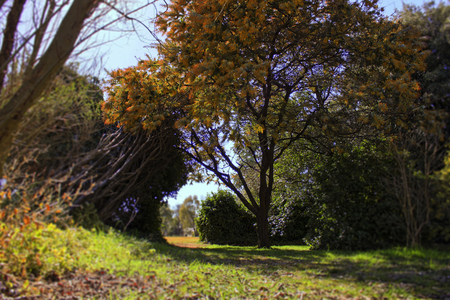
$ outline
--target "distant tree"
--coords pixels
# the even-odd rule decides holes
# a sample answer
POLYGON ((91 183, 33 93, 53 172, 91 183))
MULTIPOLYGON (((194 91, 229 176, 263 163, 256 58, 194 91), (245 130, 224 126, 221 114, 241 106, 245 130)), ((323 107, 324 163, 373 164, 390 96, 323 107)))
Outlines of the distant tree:
POLYGON ((174 213, 168 204, 164 203, 160 208, 161 224, 161 229, 163 236, 168 236, 172 235, 172 231, 174 226, 174 216, 173 218, 174 213))
POLYGON ((190 196, 185 199, 181 205, 179 211, 179 218, 185 232, 186 232, 186 229, 191 228, 194 230, 194 234, 196 234, 197 230, 196 229, 195 219, 197 216, 197 212, 200 203, 196 195, 192 196, 190 196))
POLYGON ((172 234, 170 235, 177 236, 183 236, 184 234, 183 228, 182 224, 180 220, 180 213, 181 205, 183 204, 177 204, 174 209, 174 215, 172 229, 172 234))

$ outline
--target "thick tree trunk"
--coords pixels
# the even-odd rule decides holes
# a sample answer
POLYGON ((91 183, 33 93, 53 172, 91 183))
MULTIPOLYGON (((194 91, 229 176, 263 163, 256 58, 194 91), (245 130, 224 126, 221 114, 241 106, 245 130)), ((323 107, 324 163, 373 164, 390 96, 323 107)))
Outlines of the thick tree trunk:
POLYGON ((257 216, 257 222, 258 242, 258 248, 269 248, 271 247, 269 234, 268 211, 264 212, 263 213, 262 208, 257 216))
POLYGON ((265 132, 259 135, 260 141, 260 145, 261 149, 264 149, 259 177, 260 177, 259 196, 260 203, 257 215, 258 235, 258 248, 270 248, 269 227, 268 219, 268 215, 271 205, 271 199, 273 184, 273 147, 267 148, 267 133, 265 132))
POLYGON ((71 53, 74 47, 83 26, 84 21, 88 18, 93 10, 98 5, 99 1, 87 0, 75 0, 62 21, 60 26, 52 42, 30 74, 26 74, 26 77, 22 85, 9 101, 0 111, 0 179, 3 175, 3 170, 14 135, 17 131, 24 115, 29 108, 34 105, 62 67, 71 53))

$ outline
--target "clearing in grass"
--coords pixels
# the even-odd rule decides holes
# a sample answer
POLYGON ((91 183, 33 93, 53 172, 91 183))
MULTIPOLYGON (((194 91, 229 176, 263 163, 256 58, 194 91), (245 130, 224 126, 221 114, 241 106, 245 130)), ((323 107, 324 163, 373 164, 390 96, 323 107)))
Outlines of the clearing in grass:
POLYGON ((165 239, 169 244, 181 247, 188 248, 203 248, 208 246, 209 245, 205 244, 199 240, 199 237, 193 237, 173 236, 164 237, 165 239))

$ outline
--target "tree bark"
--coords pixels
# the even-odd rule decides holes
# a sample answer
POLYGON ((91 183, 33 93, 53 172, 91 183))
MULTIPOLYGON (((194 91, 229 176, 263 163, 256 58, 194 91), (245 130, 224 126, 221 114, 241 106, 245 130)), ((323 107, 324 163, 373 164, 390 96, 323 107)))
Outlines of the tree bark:
POLYGON ((271 247, 269 235, 268 211, 267 209, 266 209, 260 209, 260 210, 257 216, 257 221, 258 243, 258 248, 269 248, 271 247))
POLYGON ((13 136, 18 130, 21 120, 28 109, 34 105, 69 57, 74 47, 80 33, 83 27, 84 22, 98 5, 100 1, 86 0, 75 0, 62 21, 54 38, 50 45, 30 74, 24 80, 21 86, 4 107, 0 111, 0 179, 3 175, 3 167, 13 140, 13 136))

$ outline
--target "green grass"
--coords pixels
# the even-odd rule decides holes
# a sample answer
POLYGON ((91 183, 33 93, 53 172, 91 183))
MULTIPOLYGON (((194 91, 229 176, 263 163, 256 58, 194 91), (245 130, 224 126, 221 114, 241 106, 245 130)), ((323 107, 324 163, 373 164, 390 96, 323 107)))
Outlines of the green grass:
MULTIPOLYGON (((104 296, 86 295, 84 299, 184 299, 346 299, 383 299, 450 298, 450 252, 428 249, 414 250, 402 248, 367 252, 310 251, 304 246, 279 246, 269 250, 251 247, 218 246, 210 245, 206 248, 191 249, 162 244, 152 244, 143 240, 138 240, 112 232, 108 234, 100 234, 78 229, 76 234, 65 235, 66 254, 70 257, 70 262, 64 265, 66 269, 75 269, 78 273, 95 274, 97 282, 120 282, 104 296), (102 270, 100 277, 98 270, 102 270)), ((39 293, 39 290, 28 287, 26 294, 39 293)), ((56 230, 52 230, 55 240, 62 236, 56 230)), ((47 253, 52 253, 52 249, 47 247, 47 253)), ((55 261, 46 256, 48 261, 55 261)), ((58 268, 54 264, 49 267, 58 268)))

